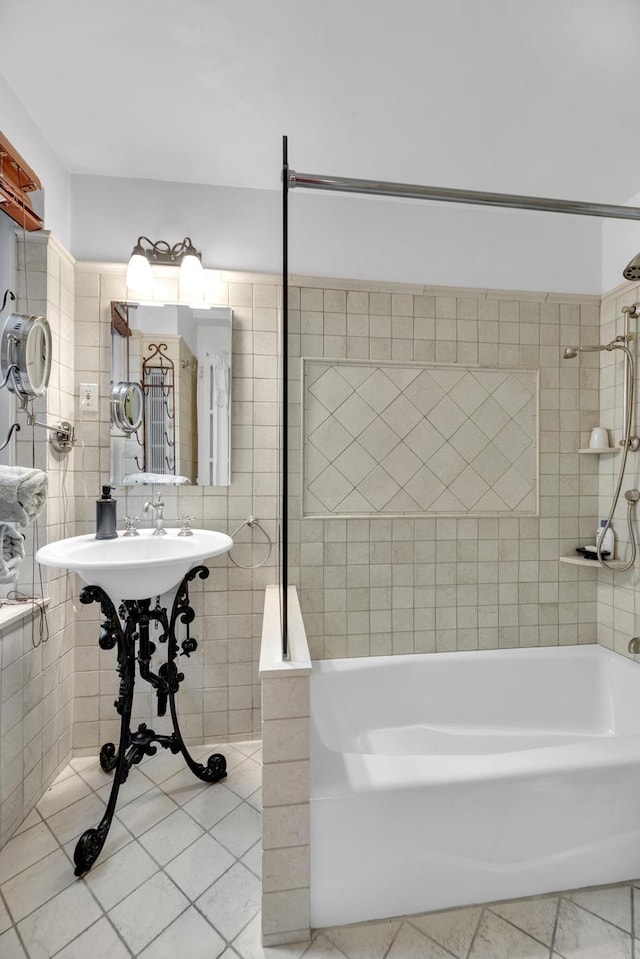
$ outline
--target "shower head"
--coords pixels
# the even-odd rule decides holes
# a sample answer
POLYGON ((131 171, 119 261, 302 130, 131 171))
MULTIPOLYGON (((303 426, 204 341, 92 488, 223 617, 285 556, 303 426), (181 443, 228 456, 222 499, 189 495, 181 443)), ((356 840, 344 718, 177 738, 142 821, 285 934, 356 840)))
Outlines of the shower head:
POLYGON ((585 345, 576 347, 570 346, 565 348, 562 357, 564 359, 572 359, 577 357, 578 353, 586 352, 611 351, 620 349, 628 353, 629 351, 626 345, 629 338, 626 334, 617 336, 614 340, 607 344, 585 345))
POLYGON ((638 253, 628 264, 623 271, 623 277, 628 280, 633 281, 640 280, 640 253, 638 253))
POLYGON ((611 343, 606 345, 588 345, 576 347, 569 347, 565 348, 562 358, 565 359, 572 359, 577 357, 578 353, 610 350, 614 348, 614 344, 611 343))

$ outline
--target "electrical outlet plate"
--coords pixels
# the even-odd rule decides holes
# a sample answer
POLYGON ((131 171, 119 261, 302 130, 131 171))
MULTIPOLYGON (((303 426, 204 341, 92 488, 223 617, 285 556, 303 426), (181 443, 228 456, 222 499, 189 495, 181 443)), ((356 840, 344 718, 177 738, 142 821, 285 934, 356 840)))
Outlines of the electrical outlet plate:
POLYGON ((98 412, 98 385, 94 383, 81 383, 79 387, 80 408, 87 412, 98 412))

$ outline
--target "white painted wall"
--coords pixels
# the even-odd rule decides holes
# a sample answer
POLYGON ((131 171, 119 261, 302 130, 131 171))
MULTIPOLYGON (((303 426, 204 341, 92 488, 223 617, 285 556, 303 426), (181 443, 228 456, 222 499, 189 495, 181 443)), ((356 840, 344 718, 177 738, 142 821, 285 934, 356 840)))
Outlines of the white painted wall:
POLYGON ((154 240, 164 239, 174 244, 189 235, 202 254, 205 267, 225 269, 267 269, 276 272, 279 268, 280 222, 278 192, 145 180, 71 175, 71 216, 72 224, 71 251, 76 250, 78 259, 103 262, 127 262, 138 235, 145 235, 154 240))
MULTIPOLYGON (((44 195, 44 227, 53 233, 67 249, 70 244, 70 190, 69 173, 15 95, 4 78, 0 74, 0 120, 2 132, 34 171, 41 181, 44 195)), ((32 193, 34 207, 39 215, 43 215, 43 198, 32 193)))
MULTIPOLYGON (((290 272, 311 275, 503 289, 519 289, 596 294, 600 292, 602 241, 601 222, 590 218, 439 204, 387 200, 292 191, 290 201, 290 272)), ((188 235, 202 252, 205 267, 276 273, 281 270, 281 192, 153 181, 71 175, 71 253, 80 260, 126 262, 138 235, 175 242, 188 235)))

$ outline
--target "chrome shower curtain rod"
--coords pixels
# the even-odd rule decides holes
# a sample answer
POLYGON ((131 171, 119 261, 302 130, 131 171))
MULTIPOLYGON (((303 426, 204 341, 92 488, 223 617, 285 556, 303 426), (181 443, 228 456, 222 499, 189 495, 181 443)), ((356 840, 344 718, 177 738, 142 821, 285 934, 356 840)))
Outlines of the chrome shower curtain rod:
POLYGON ((520 195, 416 185, 385 181, 301 173, 288 169, 286 186, 290 189, 307 189, 435 201, 538 211, 619 219, 640 220, 640 208, 587 202, 520 195))

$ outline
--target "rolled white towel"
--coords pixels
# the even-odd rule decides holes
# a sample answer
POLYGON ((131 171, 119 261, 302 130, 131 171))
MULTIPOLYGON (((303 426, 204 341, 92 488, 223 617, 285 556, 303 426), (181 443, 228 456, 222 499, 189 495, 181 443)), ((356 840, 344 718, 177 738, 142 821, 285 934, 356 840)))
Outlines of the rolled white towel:
POLYGON ((46 505, 48 484, 47 474, 41 470, 18 466, 12 467, 0 465, 0 522, 17 523, 24 526, 40 515, 46 505))
POLYGON ((25 555, 24 539, 21 533, 12 525, 5 523, 0 523, 0 583, 5 584, 14 582, 17 577, 19 566, 25 555))

